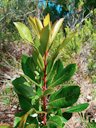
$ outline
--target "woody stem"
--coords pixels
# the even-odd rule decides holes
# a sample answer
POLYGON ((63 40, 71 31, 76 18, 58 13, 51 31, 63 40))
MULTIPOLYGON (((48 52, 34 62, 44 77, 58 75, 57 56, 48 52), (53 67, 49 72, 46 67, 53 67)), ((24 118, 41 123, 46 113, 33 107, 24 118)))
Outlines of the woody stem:
MULTIPOLYGON (((47 52, 46 51, 44 58, 44 79, 43 77, 44 84, 42 88, 43 89, 43 93, 47 88, 46 83, 46 74, 47 62, 47 58, 46 60, 47 56, 47 52)), ((43 103, 43 111, 45 111, 46 113, 47 101, 47 97, 45 95, 42 99, 43 103)), ((47 118, 47 114, 44 114, 42 120, 43 124, 46 125, 47 118)))

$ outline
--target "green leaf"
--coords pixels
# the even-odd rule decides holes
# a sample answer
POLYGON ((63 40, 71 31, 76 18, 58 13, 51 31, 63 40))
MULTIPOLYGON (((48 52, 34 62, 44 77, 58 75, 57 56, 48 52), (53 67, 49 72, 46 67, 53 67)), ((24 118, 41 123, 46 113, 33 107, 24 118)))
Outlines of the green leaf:
POLYGON ((20 78, 16 78, 16 79, 12 81, 12 83, 14 86, 16 93, 28 98, 30 98, 34 95, 33 91, 33 87, 29 85, 25 78, 23 77, 18 77, 20 78))
POLYGON ((56 116, 50 117, 47 124, 48 124, 49 128, 62 128, 63 122, 62 117, 57 115, 56 116))
POLYGON ((57 107, 57 111, 56 115, 62 116, 62 109, 58 109, 57 107))
POLYGON ((22 75, 31 85, 34 84, 38 86, 40 86, 41 80, 40 75, 38 75, 42 73, 38 73, 40 72, 36 69, 36 61, 35 63, 33 57, 29 57, 25 55, 23 55, 22 57, 21 66, 22 64, 22 69, 25 75, 22 75), (28 76, 28 77, 27 78, 27 76, 28 76))
POLYGON ((27 124, 30 125, 31 125, 31 124, 36 126, 36 128, 38 128, 39 127, 38 122, 39 124, 38 119, 38 117, 31 117, 35 114, 37 113, 34 113, 30 115, 27 119, 27 124))
POLYGON ((39 49, 34 48, 33 54, 32 55, 35 65, 37 65, 41 70, 42 72, 44 68, 44 64, 42 56, 38 50, 39 49))
POLYGON ((66 122, 72 117, 72 113, 69 113, 65 112, 61 115, 66 119, 66 122))
POLYGON ((77 34, 77 31, 73 32, 71 32, 67 37, 63 39, 61 44, 58 46, 53 54, 50 59, 51 63, 50 66, 52 69, 54 62, 58 56, 60 52, 68 43, 69 42, 71 41, 73 37, 77 34))
POLYGON ((30 110, 32 108, 31 99, 25 97, 21 95, 18 95, 19 99, 19 103, 23 111, 24 110, 26 112, 30 110))
POLYGON ((44 55, 48 47, 49 37, 49 25, 48 25, 42 29, 40 36, 40 45, 39 50, 42 56, 44 55))
POLYGON ((35 23, 36 21, 37 28, 39 32, 40 33, 43 28, 42 22, 37 18, 35 18, 35 23))
POLYGON ((34 82, 36 82, 35 75, 34 71, 36 70, 35 64, 32 57, 29 57, 25 55, 23 55, 22 58, 21 62, 23 73, 24 71, 24 74, 31 78, 33 81, 34 82))
POLYGON ((58 85, 62 84, 67 81, 71 79, 71 78, 74 74, 76 70, 76 64, 69 64, 69 65, 65 67, 62 71, 62 73, 60 69, 60 71, 57 72, 58 71, 56 71, 57 69, 53 69, 55 70, 58 74, 56 74, 56 75, 53 79, 49 86, 52 87, 54 87, 58 85), (61 73, 59 73, 58 72, 59 72, 61 73))
POLYGON ((64 108, 68 107, 72 105, 78 100, 80 93, 80 87, 78 86, 73 85, 71 86, 67 86, 63 87, 58 91, 54 93, 50 96, 49 102, 49 106, 53 107, 54 108, 64 108))
MULTIPOLYGON (((47 85, 51 86, 49 85, 54 82, 54 79, 58 80, 56 79, 60 76, 64 66, 63 65, 63 64, 59 58, 55 63, 52 69, 49 74, 46 75, 48 75, 47 78, 47 85)), ((48 70, 49 66, 47 69, 47 73, 49 69, 48 70)), ((48 67, 49 65, 51 63, 48 63, 48 67)))
POLYGON ((43 21, 43 25, 46 26, 49 24, 50 24, 50 16, 51 15, 47 14, 44 19, 43 21))
POLYGON ((17 128, 19 123, 21 119, 20 117, 16 117, 15 115, 14 122, 14 128, 17 128))
POLYGON ((26 25, 20 22, 14 22, 14 24, 19 32, 20 36, 24 39, 32 43, 33 43, 33 42, 30 30, 29 29, 26 25))
POLYGON ((29 116, 30 115, 36 113, 36 110, 33 108, 31 109, 21 117, 21 120, 19 124, 18 128, 25 128, 26 122, 27 124, 27 120, 29 116))
POLYGON ((27 125, 26 128, 37 128, 36 124, 29 124, 31 125, 27 125))
POLYGON ((84 104, 79 104, 75 106, 73 106, 65 110, 65 112, 71 113, 76 112, 80 112, 86 109, 89 105, 88 103, 82 103, 84 104))
POLYGON ((46 92, 45 90, 43 95, 45 96, 46 94, 46 96, 52 94, 55 90, 53 88, 49 88, 51 89, 47 89, 46 92))
POLYGON ((12 128, 10 125, 6 124, 0 124, 0 128, 12 128))
POLYGON ((53 27, 51 35, 52 35, 51 40, 51 44, 53 42, 61 26, 64 20, 64 18, 62 18, 56 22, 53 27))
POLYGON ((31 26, 33 31, 34 31, 38 38, 40 38, 40 34, 36 24, 36 18, 31 16, 30 17, 29 15, 28 20, 31 26))
POLYGON ((39 76, 39 71, 44 69, 44 65, 42 56, 35 50, 34 49, 33 55, 31 57, 24 55, 23 54, 21 63, 24 74, 31 78, 33 82, 37 85, 38 85, 38 83, 36 77, 36 75, 37 71, 39 76), (39 69, 37 70, 36 68, 38 65, 39 69))

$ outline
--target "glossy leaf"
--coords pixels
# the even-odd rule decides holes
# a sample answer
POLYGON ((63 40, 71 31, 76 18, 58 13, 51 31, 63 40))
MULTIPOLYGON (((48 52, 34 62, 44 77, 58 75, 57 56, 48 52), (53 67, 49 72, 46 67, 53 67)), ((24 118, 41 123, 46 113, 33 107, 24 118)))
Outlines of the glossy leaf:
POLYGON ((37 49, 34 49, 34 51, 31 57, 29 57, 25 55, 22 56, 22 61, 21 61, 23 72, 28 76, 34 81, 36 82, 35 78, 34 74, 35 75, 34 71, 36 71, 36 66, 38 66, 42 71, 44 69, 44 65, 42 56, 41 55, 37 49))
POLYGON ((51 41, 52 43, 55 38, 62 24, 64 20, 64 18, 62 18, 56 22, 53 27, 52 31, 51 35, 52 33, 51 41))
POLYGON ((49 25, 46 25, 48 26, 44 27, 40 35, 40 45, 39 50, 42 56, 44 55, 48 47, 49 37, 50 30, 49 29, 49 25))
POLYGON ((64 86, 66 87, 61 87, 63 88, 58 91, 54 93, 50 96, 49 102, 49 106, 53 107, 54 108, 64 108, 68 107, 72 105, 78 100, 80 93, 80 87, 78 86, 64 86))
POLYGON ((64 19, 62 18, 56 22, 53 26, 53 28, 51 25, 49 13, 44 19, 42 25, 42 21, 41 21, 37 18, 29 16, 29 22, 32 27, 32 33, 34 30, 35 34, 35 43, 33 44, 31 33, 27 26, 19 22, 14 23, 18 30, 22 38, 32 43, 33 45, 33 52, 31 57, 24 55, 22 57, 22 61, 21 63, 24 74, 23 76, 21 73, 21 77, 17 78, 12 82, 14 86, 14 88, 18 96, 20 105, 22 110, 24 110, 18 116, 20 120, 18 121, 17 119, 17 122, 16 127, 20 128, 36 128, 40 127, 45 128, 63 128, 66 122, 72 117, 72 113, 75 112, 79 112, 85 109, 88 105, 87 103, 74 106, 72 105, 78 100, 80 93, 80 88, 79 86, 71 85, 66 85, 63 83, 69 81, 74 74, 76 70, 76 64, 69 64, 68 66, 64 67, 62 60, 58 59, 57 58, 60 52, 67 43, 71 41, 74 35, 75 36, 77 32, 70 32, 70 33, 67 37, 62 39, 62 42, 58 43, 61 45, 59 45, 55 48, 55 52, 50 53, 53 47, 54 41, 58 32, 60 28, 63 23, 64 19), (45 127, 42 123, 44 118, 44 114, 47 114, 46 119, 47 117, 47 121, 45 127), (45 67, 45 63, 44 56, 46 52, 46 58, 45 56, 47 63, 45 67), (58 89, 54 87, 59 86, 58 89), (68 109, 66 108, 69 107, 68 109), (46 112, 45 110, 46 107, 46 112))
POLYGON ((32 36, 31 37, 31 32, 28 27, 24 24, 20 22, 14 22, 14 24, 19 32, 20 36, 24 39, 32 43, 33 43, 32 36))
POLYGON ((34 57, 33 56, 29 57, 25 55, 22 56, 22 60, 21 63, 23 71, 25 75, 22 76, 26 79, 28 79, 26 80, 30 82, 30 84, 34 84, 38 86, 40 86, 40 82, 41 82, 40 78, 41 78, 39 73, 36 68, 36 67, 39 63, 41 66, 39 59, 34 58, 36 57, 37 57, 35 53, 34 57), (38 72, 38 76, 37 74, 38 72))
MULTIPOLYGON (((57 72, 55 76, 49 86, 52 87, 54 87, 58 85, 62 84, 66 81, 70 80, 71 78, 74 74, 76 70, 76 64, 70 64, 64 68, 61 72, 60 71, 57 72), (57 74, 59 72, 60 72, 60 74, 57 74)), ((53 69, 56 71, 57 71, 57 68, 53 69)))
POLYGON ((34 51, 32 55, 35 65, 39 67, 41 70, 42 72, 44 68, 43 56, 42 58, 42 56, 38 50, 39 49, 35 49, 34 47, 34 51))
POLYGON ((23 55, 22 58, 21 62, 22 68, 23 71, 25 75, 26 75, 32 79, 32 81, 36 83, 35 75, 34 72, 36 69, 34 61, 32 57, 29 57, 25 55, 23 55))
POLYGON ((28 20, 33 30, 38 37, 39 38, 40 38, 40 34, 36 24, 35 16, 34 18, 30 16, 29 16, 28 20))
MULTIPOLYGON (((57 79, 61 74, 64 66, 63 65, 63 64, 59 58, 55 63, 51 71, 50 72, 47 77, 47 82, 48 80, 47 85, 51 86, 49 85, 54 82, 54 79, 58 80, 57 79)), ((48 70, 50 69, 47 68, 47 72, 49 72, 48 70)), ((49 63, 48 64, 49 66, 49 63)))
POLYGON ((57 115, 56 116, 50 117, 47 124, 48 124, 49 128, 62 128, 62 126, 64 122, 62 121, 64 121, 62 117, 57 115))
POLYGON ((37 18, 35 18, 35 23, 36 21, 37 28, 39 32, 40 33, 43 28, 42 22, 37 18))
POLYGON ((72 40, 72 38, 77 34, 76 30, 75 32, 71 32, 70 35, 69 35, 65 38, 62 40, 61 44, 57 47, 55 51, 52 55, 49 61, 51 61, 50 64, 50 68, 52 68, 54 63, 54 62, 58 56, 61 50, 66 46, 68 42, 72 40))
POLYGON ((28 98, 30 98, 34 95, 33 91, 33 87, 29 85, 25 78, 23 77, 18 77, 20 78, 16 78, 16 79, 12 81, 12 83, 14 86, 16 93, 28 98))
POLYGON ((21 118, 22 117, 16 117, 15 115, 14 122, 14 126, 12 127, 17 128, 20 122, 21 118))
POLYGON ((89 105, 88 103, 82 103, 84 104, 79 104, 75 106, 73 106, 65 110, 65 112, 71 113, 76 112, 80 112, 86 109, 89 105))
POLYGON ((43 22, 44 26, 46 26, 50 24, 50 15, 48 13, 45 17, 43 22))

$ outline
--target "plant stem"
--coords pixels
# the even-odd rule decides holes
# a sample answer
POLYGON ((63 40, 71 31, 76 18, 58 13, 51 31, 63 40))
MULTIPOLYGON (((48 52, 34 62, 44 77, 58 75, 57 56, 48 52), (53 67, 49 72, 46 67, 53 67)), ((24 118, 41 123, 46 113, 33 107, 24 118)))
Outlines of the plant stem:
MULTIPOLYGON (((47 88, 46 83, 47 82, 46 79, 46 75, 47 61, 47 53, 46 51, 44 58, 44 79, 43 77, 44 84, 42 88, 43 89, 43 93, 47 88)), ((45 95, 42 100, 43 100, 43 111, 45 111, 46 113, 47 101, 47 97, 45 95)), ((45 113, 43 116, 42 121, 45 126, 46 124, 47 118, 47 114, 45 113)))

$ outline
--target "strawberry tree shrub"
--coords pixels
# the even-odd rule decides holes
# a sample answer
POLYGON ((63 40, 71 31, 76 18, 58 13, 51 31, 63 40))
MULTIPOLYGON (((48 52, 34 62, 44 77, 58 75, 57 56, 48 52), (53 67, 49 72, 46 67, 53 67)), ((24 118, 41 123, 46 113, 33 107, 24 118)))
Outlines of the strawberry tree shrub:
POLYGON ((61 42, 57 42, 60 44, 55 47, 55 51, 51 53, 52 48, 54 49, 53 45, 55 45, 54 41, 61 26, 64 20, 63 18, 62 18, 52 25, 49 14, 44 18, 43 23, 38 19, 39 18, 29 16, 28 20, 29 22, 31 27, 38 39, 38 43, 35 43, 33 37, 32 39, 32 34, 28 27, 24 24, 20 22, 16 22, 14 23, 21 37, 32 45, 33 49, 33 52, 31 56, 23 55, 22 56, 21 62, 23 73, 20 77, 16 78, 12 83, 13 83, 14 89, 18 96, 19 102, 21 109, 21 111, 15 114, 14 127, 15 128, 64 128, 65 123, 71 118, 73 113, 75 112, 79 112, 87 108, 89 104, 85 103, 81 104, 76 104, 77 101, 80 95, 80 87, 77 85, 73 85, 75 84, 70 85, 67 83, 75 73, 76 71, 76 65, 75 63, 69 64, 65 67, 59 56, 60 51, 64 48, 65 44, 67 44, 74 37, 77 32, 78 31, 72 31, 66 38, 64 37, 63 36, 61 42))

